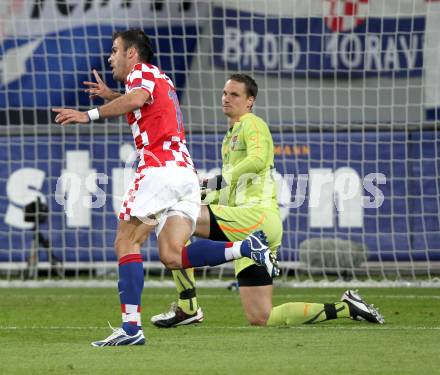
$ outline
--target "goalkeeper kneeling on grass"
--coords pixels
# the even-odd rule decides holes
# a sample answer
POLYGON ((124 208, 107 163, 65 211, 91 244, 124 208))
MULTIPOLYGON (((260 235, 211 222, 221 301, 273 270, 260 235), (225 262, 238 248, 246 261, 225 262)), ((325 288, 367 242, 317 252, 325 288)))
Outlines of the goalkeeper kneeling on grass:
MULTIPOLYGON (((258 91, 258 87, 254 79, 244 74, 233 74, 225 84, 222 97, 222 109, 229 121, 229 126, 222 144, 222 175, 201 182, 202 196, 208 193, 205 199, 209 204, 203 205, 194 235, 212 240, 231 242, 243 240, 252 232, 261 231, 266 235, 266 239, 274 257, 282 239, 282 226, 276 194, 276 186, 272 174, 274 163, 273 140, 267 124, 259 117, 253 114, 252 110, 258 91)), ((340 318, 349 318, 382 324, 384 320, 377 309, 365 302, 357 292, 349 290, 343 293, 340 303, 319 303, 289 302, 276 307, 272 307, 273 279, 278 273, 278 269, 270 269, 259 266, 250 259, 243 258, 234 261, 241 300, 247 320, 251 325, 268 326, 278 326, 320 322, 340 318)), ((197 302, 195 282, 193 269, 188 268, 183 270, 174 270, 173 275, 179 296, 177 304, 173 302, 170 311, 152 317, 151 322, 156 326, 166 328, 202 322, 204 318, 203 313, 197 302)))

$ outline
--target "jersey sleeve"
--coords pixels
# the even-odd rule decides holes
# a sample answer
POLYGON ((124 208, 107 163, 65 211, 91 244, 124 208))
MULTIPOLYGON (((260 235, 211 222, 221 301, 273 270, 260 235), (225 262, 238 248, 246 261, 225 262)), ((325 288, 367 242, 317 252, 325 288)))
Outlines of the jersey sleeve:
POLYGON ((153 74, 147 65, 143 64, 137 64, 134 68, 130 74, 127 81, 127 88, 126 92, 129 93, 137 89, 141 89, 146 91, 152 96, 154 90, 155 84, 155 79, 153 74))
POLYGON ((269 156, 271 140, 270 132, 269 131, 264 123, 260 123, 252 119, 246 119, 243 123, 243 139, 246 145, 246 157, 232 168, 223 172, 223 176, 228 184, 235 183, 243 174, 250 173, 255 173, 257 174, 267 167, 267 160, 269 160, 269 156))

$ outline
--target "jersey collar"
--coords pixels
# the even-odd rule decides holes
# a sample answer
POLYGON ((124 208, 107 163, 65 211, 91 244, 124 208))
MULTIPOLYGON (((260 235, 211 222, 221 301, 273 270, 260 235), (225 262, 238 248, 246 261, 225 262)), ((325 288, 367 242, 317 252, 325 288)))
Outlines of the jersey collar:
POLYGON ((249 117, 253 116, 253 113, 249 112, 250 113, 247 113, 241 116, 239 120, 241 122, 245 119, 249 117))
POLYGON ((253 116, 253 113, 249 112, 250 113, 247 113, 243 115, 239 118, 239 121, 235 122, 233 126, 229 130, 231 131, 239 124, 244 120, 249 117, 253 116))

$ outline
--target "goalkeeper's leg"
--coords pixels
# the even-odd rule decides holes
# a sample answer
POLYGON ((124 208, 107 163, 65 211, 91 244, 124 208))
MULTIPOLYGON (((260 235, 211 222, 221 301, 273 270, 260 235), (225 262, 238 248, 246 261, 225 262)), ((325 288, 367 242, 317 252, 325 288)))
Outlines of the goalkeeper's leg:
POLYGON ((251 325, 270 326, 286 326, 315 323, 341 318, 350 318, 350 311, 347 302, 326 303, 290 302, 272 308, 272 295, 273 291, 272 280, 266 273, 261 272, 260 267, 252 265, 241 270, 237 276, 239 287, 241 300, 244 310, 247 319, 251 325))
POLYGON ((330 303, 320 304, 322 303, 290 302, 272 308, 268 319, 266 325, 271 326, 289 326, 299 324, 306 324, 317 323, 340 318, 349 318, 350 316, 348 305, 344 302, 330 303))
MULTIPOLYGON (((198 304, 196 292, 196 285, 193 268, 187 268, 189 269, 172 270, 172 274, 176 287, 178 295, 177 307, 186 315, 194 315, 197 311, 199 307, 198 304)), ((190 245, 191 241, 188 241, 186 245, 190 245)))
POLYGON ((177 304, 180 309, 185 313, 189 315, 193 314, 197 311, 198 307, 195 282, 194 271, 193 267, 192 269, 173 270, 172 272, 173 278, 175 282, 177 291, 179 296, 177 304))
POLYGON ((303 323, 307 324, 314 323, 340 318, 350 318, 354 320, 364 320, 371 323, 384 324, 384 319, 377 308, 367 303, 362 299, 357 291, 347 290, 342 294, 341 302, 320 304, 321 303, 291 302, 272 308, 267 321, 267 326, 292 325, 298 323, 303 323))

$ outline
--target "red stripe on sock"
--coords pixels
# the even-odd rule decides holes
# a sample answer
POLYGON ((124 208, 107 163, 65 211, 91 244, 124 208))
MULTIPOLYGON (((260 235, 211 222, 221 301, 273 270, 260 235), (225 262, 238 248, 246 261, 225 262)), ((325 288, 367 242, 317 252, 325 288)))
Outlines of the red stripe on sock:
POLYGON ((233 244, 235 243, 231 242, 226 242, 225 247, 225 248, 229 248, 233 247, 233 244))
POLYGON ((189 259, 187 249, 187 247, 183 247, 182 250, 181 260, 182 264, 182 268, 191 268, 192 266, 189 259))
POLYGON ((138 305, 137 310, 138 313, 142 312, 141 311, 141 307, 142 306, 138 305))
POLYGON ((121 304, 121 311, 122 313, 126 313, 126 305, 125 304, 121 304))
POLYGON ((124 256, 119 259, 119 266, 120 266, 127 263, 138 262, 142 262, 142 258, 141 254, 129 254, 124 256))

